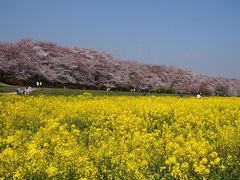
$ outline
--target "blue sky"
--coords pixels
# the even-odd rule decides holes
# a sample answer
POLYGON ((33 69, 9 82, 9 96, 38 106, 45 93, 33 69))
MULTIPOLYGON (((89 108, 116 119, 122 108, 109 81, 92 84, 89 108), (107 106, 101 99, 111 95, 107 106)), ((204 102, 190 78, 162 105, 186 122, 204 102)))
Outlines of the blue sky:
POLYGON ((126 60, 133 60, 148 64, 163 64, 176 67, 191 69, 210 76, 221 76, 240 79, 240 0, 38 0, 0 0, 0 42, 14 42, 24 38, 53 42, 63 46, 76 46, 96 49, 102 51, 106 51, 118 58, 126 60))

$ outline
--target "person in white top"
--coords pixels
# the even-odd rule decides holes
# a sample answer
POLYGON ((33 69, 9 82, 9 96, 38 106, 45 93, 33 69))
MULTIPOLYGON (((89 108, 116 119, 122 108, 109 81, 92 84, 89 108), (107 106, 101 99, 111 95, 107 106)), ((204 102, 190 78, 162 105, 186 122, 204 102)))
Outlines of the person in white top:
POLYGON ((199 99, 203 98, 202 97, 200 92, 198 95, 197 93, 197 98, 199 99))

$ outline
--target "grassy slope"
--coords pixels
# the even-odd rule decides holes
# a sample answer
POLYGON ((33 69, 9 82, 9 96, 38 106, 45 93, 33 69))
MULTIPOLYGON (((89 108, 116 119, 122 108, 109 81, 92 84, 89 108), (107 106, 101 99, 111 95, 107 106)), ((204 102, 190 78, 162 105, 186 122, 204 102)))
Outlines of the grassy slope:
MULTIPOLYGON (((109 96, 118 95, 124 95, 131 96, 138 95, 142 95, 141 93, 125 92, 117 92, 111 91, 109 92, 97 90, 88 90, 72 89, 54 88, 36 88, 36 90, 34 91, 32 91, 31 95, 36 96, 40 95, 51 96, 61 96, 59 95, 68 96, 73 96, 80 95, 84 93, 88 92, 94 95, 101 95, 99 96, 106 95, 111 95, 109 96)), ((17 87, 15 86, 8 85, 0 82, 0 93, 6 93, 15 92, 17 87)))
POLYGON ((15 86, 5 84, 0 82, 0 93, 6 93, 15 92, 17 87, 15 86))
POLYGON ((136 96, 143 95, 143 93, 132 92, 114 91, 109 91, 109 92, 98 90, 88 90, 72 89, 54 88, 39 88, 37 89, 30 94, 34 96, 40 95, 51 96, 57 96, 61 95, 66 96, 73 96, 80 95, 84 93, 91 93, 92 95, 99 96, 136 96))
MULTIPOLYGON (((40 95, 51 96, 75 96, 80 95, 84 93, 91 93, 92 95, 99 96, 142 96, 146 94, 135 92, 131 92, 117 91, 109 91, 109 92, 98 90, 88 90, 72 89, 54 88, 37 88, 29 95, 36 96, 40 95)), ((16 90, 17 86, 13 86, 5 84, 0 82, 0 94, 8 93, 17 91, 16 90)), ((148 95, 157 96, 161 94, 159 94, 147 94, 148 95)), ((163 95, 162 93, 161 96, 163 95)))

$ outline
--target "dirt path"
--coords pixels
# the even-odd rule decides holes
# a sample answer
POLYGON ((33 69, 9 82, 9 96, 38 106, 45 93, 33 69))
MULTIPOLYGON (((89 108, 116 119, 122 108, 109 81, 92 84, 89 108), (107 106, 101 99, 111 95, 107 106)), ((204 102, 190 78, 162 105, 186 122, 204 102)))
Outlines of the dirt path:
POLYGON ((1 95, 10 94, 18 94, 15 92, 10 92, 6 93, 0 93, 1 95))
MULTIPOLYGON (((18 94, 15 92, 9 92, 5 93, 0 93, 0 95, 5 95, 18 94)), ((36 88, 32 88, 30 93, 29 93, 30 95, 32 91, 37 90, 36 88)))

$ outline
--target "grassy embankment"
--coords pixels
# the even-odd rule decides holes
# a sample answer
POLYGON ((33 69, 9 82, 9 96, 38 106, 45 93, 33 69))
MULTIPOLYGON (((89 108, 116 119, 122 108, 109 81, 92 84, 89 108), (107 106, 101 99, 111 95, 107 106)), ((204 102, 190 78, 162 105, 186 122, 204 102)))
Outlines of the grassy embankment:
POLYGON ((18 88, 16 86, 8 85, 4 83, 0 82, 0 94, 3 93, 7 93, 16 92, 16 88, 18 88))
MULTIPOLYGON (((41 95, 48 96, 75 96, 80 95, 86 93, 90 93, 95 96, 141 96, 145 95, 156 96, 162 95, 161 96, 167 95, 165 94, 147 93, 147 94, 135 92, 119 91, 109 91, 109 92, 101 90, 89 90, 73 89, 55 88, 34 88, 35 90, 29 95, 33 96, 37 96, 41 95)), ((15 92, 17 87, 15 86, 8 85, 0 82, 0 94, 15 92)), ((168 96, 171 96, 169 93, 168 96)))

